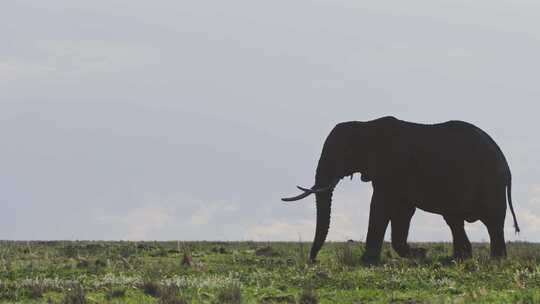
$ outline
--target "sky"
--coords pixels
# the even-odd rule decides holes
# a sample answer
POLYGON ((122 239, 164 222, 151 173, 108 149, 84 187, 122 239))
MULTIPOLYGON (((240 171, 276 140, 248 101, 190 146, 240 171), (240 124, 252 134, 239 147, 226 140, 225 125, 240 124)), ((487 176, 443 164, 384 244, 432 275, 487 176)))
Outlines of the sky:
MULTIPOLYGON (((506 226, 506 239, 540 242, 540 144, 538 140, 540 103, 540 2, 531 0, 469 1, 352 1, 334 0, 262 1, 242 0, 216 1, 62 0, 40 1, 21 0, 4 2, 0 14, 0 201, 0 240, 205 240, 312 241, 315 227, 314 197, 286 205, 279 198, 297 194, 296 185, 311 186, 324 139, 336 123, 352 120, 369 120, 388 115, 419 123, 435 123, 456 119, 472 122, 488 132, 502 148, 512 169, 514 205, 522 233, 515 235, 508 210, 506 226)), ((329 240, 365 240, 372 185, 356 179, 342 181, 335 192, 329 240)), ((441 216, 418 210, 413 218, 409 239, 413 241, 451 241, 450 231, 441 216)), ((488 233, 482 223, 465 224, 471 241, 489 241, 488 233)))

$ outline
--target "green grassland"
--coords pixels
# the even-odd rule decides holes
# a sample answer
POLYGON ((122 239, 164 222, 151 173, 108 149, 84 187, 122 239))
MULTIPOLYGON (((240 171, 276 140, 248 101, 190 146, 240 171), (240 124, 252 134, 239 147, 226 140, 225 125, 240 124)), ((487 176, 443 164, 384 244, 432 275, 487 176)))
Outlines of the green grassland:
POLYGON ((363 243, 327 243, 319 255, 319 262, 315 264, 306 263, 310 243, 203 242, 19 242, 1 241, 0 246, 0 303, 540 303, 540 244, 524 243, 508 243, 508 259, 499 261, 489 259, 489 244, 473 244, 474 258, 463 262, 450 260, 451 243, 430 243, 412 244, 428 248, 428 257, 423 260, 400 259, 385 243, 380 265, 368 266, 360 265, 363 243))

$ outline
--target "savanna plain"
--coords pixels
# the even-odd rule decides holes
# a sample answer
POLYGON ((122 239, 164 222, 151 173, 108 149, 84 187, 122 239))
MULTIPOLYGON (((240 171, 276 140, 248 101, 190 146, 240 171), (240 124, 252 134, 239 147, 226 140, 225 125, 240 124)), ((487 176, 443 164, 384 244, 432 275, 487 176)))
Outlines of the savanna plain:
POLYGON ((473 243, 474 258, 463 261, 451 260, 451 243, 423 243, 413 245, 428 248, 427 258, 420 260, 401 259, 392 250, 389 244, 385 243, 380 263, 372 266, 362 265, 360 261, 364 244, 356 242, 330 242, 323 247, 317 263, 308 263, 309 243, 301 242, 111 242, 69 241, 31 242, 1 241, 0 246, 0 303, 307 303, 540 303, 540 244, 517 242, 508 243, 508 258, 503 260, 489 259, 489 243, 473 243))

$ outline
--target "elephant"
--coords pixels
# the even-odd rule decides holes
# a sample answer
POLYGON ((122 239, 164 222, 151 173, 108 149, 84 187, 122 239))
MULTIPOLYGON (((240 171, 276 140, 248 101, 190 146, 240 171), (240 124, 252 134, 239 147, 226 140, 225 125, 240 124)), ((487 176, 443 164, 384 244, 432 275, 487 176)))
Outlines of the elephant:
POLYGON ((465 259, 472 256, 471 244, 464 229, 464 222, 474 222, 479 220, 486 226, 489 233, 491 257, 502 258, 507 256, 504 229, 507 201, 512 214, 516 233, 520 232, 511 199, 511 173, 507 160, 496 142, 485 132, 471 123, 455 120, 429 125, 403 121, 391 116, 387 116, 369 121, 350 121, 337 124, 325 140, 316 170, 314 185, 310 188, 296 186, 303 192, 299 195, 281 199, 287 202, 300 200, 312 194, 316 195, 316 230, 310 253, 310 260, 315 262, 318 253, 324 244, 329 230, 332 196, 334 189, 342 178, 360 173, 362 182, 371 182, 373 190, 370 206, 368 228, 364 253, 361 259, 366 263, 377 263, 380 259, 381 249, 387 226, 391 222, 391 246, 400 257, 425 257, 426 249, 410 247, 407 242, 410 222, 416 208, 442 216, 450 228, 453 239, 453 259, 465 259))

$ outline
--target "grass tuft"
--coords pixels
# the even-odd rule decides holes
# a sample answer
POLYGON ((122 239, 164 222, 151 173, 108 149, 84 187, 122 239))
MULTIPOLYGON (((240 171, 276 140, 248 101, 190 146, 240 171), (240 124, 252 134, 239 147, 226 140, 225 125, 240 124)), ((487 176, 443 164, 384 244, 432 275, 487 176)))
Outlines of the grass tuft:
POLYGON ((62 301, 62 304, 85 304, 86 302, 85 292, 83 288, 80 284, 74 284, 73 286, 69 288, 62 301))
POLYGON ((360 257, 354 254, 353 245, 348 243, 344 243, 343 245, 339 245, 336 249, 336 258, 338 265, 339 265, 347 267, 352 267, 360 265, 360 261, 361 263, 360 257))
POLYGON ((192 265, 192 263, 193 263, 191 254, 187 252, 184 252, 183 257, 181 263, 182 266, 188 267, 192 265))
POLYGON ((171 285, 161 286, 159 293, 159 297, 157 303, 160 304, 186 304, 188 303, 186 299, 181 296, 179 288, 171 285))
POLYGON ((46 286, 45 286, 40 282, 36 282, 30 286, 30 292, 29 296, 31 299, 35 299, 42 298, 46 290, 46 286))
POLYGON ((143 289, 144 294, 154 297, 158 297, 159 295, 160 290, 160 286, 158 282, 150 280, 145 280, 147 281, 144 281, 141 287, 142 291, 143 289))
POLYGON ((301 294, 300 295, 298 303, 301 304, 318 304, 319 302, 318 297, 314 289, 312 288, 305 288, 301 294))
POLYGON ((121 298, 125 297, 126 293, 126 289, 124 288, 112 288, 106 291, 105 298, 109 301, 116 298, 121 298))
POLYGON ((237 304, 241 303, 241 290, 239 285, 237 284, 231 284, 229 285, 224 287, 219 290, 217 297, 218 303, 237 304))
POLYGON ((307 263, 308 263, 308 257, 309 259, 308 250, 306 243, 300 241, 297 243, 295 255, 296 264, 299 265, 303 265, 307 263))

